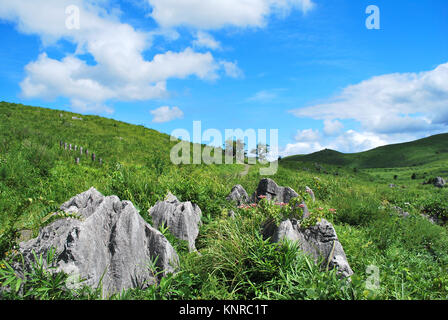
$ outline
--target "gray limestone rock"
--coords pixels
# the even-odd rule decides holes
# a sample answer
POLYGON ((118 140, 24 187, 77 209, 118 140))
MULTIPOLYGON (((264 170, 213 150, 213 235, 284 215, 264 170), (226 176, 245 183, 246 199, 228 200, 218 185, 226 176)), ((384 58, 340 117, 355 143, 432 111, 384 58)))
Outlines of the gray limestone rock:
POLYGON ((102 277, 103 295, 107 296, 120 292, 124 289, 148 286, 157 282, 161 276, 174 272, 178 264, 178 255, 165 237, 158 231, 145 222, 131 202, 127 201, 122 201, 116 196, 105 197, 95 189, 91 189, 74 197, 60 207, 64 212, 78 215, 79 219, 73 218, 60 219, 41 229, 37 238, 20 244, 20 250, 29 266, 33 259, 33 250, 39 257, 40 253, 45 257, 48 251, 54 247, 56 254, 57 270, 86 280, 84 284, 94 287, 98 286, 102 277), (149 266, 154 261, 158 270, 152 270, 149 266), (160 276, 155 276, 156 271, 161 271, 160 276))
POLYGON ((298 221, 294 219, 289 219, 280 223, 278 227, 265 228, 264 231, 265 236, 270 236, 273 242, 279 242, 285 239, 292 241, 298 242, 302 251, 310 256, 317 262, 323 259, 323 266, 329 269, 337 268, 339 274, 344 278, 349 277, 353 274, 342 246, 338 239, 336 232, 331 223, 323 219, 316 225, 305 229, 301 228, 298 221))
POLYGON ((279 186, 271 179, 267 178, 261 180, 254 195, 252 196, 252 200, 258 201, 260 196, 266 196, 267 200, 274 200, 278 202, 288 203, 293 198, 298 197, 298 195, 292 188, 279 186))
POLYGON ((188 241, 190 251, 195 251, 195 241, 199 233, 199 228, 202 224, 201 220, 202 214, 201 209, 197 205, 190 202, 181 202, 173 195, 169 193, 165 201, 158 201, 155 206, 148 211, 152 218, 153 225, 157 228, 163 224, 167 226, 170 231, 176 238, 188 241))
POLYGON ((236 204, 237 206, 248 203, 249 201, 249 197, 245 189, 240 185, 235 185, 232 189, 230 193, 226 198, 227 200, 232 202, 236 204))

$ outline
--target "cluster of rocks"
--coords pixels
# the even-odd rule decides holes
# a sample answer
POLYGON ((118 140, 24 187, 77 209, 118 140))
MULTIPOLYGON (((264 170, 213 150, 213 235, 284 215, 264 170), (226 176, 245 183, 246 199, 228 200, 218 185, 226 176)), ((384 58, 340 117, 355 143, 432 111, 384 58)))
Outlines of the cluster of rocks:
MULTIPOLYGON (((156 283, 166 274, 175 272, 179 264, 178 254, 170 242, 157 228, 165 226, 174 237, 187 242, 190 251, 196 251, 195 242, 198 237, 202 213, 198 206, 190 202, 182 202, 169 192, 164 201, 157 202, 149 211, 152 221, 152 226, 144 220, 131 202, 121 200, 116 196, 104 196, 93 187, 87 191, 72 198, 61 206, 60 210, 70 215, 70 217, 57 220, 41 229, 37 238, 20 243, 20 252, 23 256, 26 268, 30 266, 34 260, 34 252, 38 256, 46 256, 49 251, 55 249, 55 272, 65 272, 72 278, 83 280, 82 284, 94 287, 101 283, 104 297, 131 288, 143 288, 156 283)), ((273 242, 279 242, 285 239, 298 242, 302 251, 310 255, 316 262, 322 259, 327 268, 336 268, 343 277, 348 277, 353 274, 348 263, 342 246, 331 223, 324 219, 316 225, 305 229, 300 227, 300 222, 294 219, 288 219, 277 225, 263 225, 263 236, 270 237, 273 242)), ((299 196, 292 188, 279 186, 272 179, 262 179, 251 198, 240 184, 233 187, 227 199, 236 205, 255 203, 261 198, 286 203, 299 196)), ((309 212, 305 203, 302 207, 305 218, 309 212)), ((27 271, 16 265, 18 272, 27 271)))
MULTIPOLYGON (((331 223, 323 219, 314 226, 306 228, 301 228, 300 223, 297 219, 288 219, 277 225, 268 220, 262 227, 263 236, 276 243, 280 242, 286 239, 298 243, 301 250, 312 257, 316 263, 322 260, 322 264, 329 269, 336 268, 338 273, 343 277, 350 277, 353 273, 348 262, 342 246, 338 239, 336 232, 331 223)), ((241 185, 235 185, 226 199, 237 205, 253 203, 257 203, 261 197, 270 200, 282 203, 288 203, 294 198, 298 197, 298 193, 291 188, 279 186, 271 179, 262 179, 259 183, 257 189, 253 195, 249 198, 247 193, 241 185)), ((300 206, 303 211, 302 220, 310 215, 306 205, 303 201, 300 206)), ((311 193, 311 189, 307 187, 306 192, 311 193)))
POLYGON ((25 266, 30 266, 34 260, 34 254, 46 256, 49 251, 54 249, 56 253, 56 268, 54 272, 64 272, 75 278, 83 279, 83 284, 95 287, 101 283, 104 297, 131 288, 143 288, 156 283, 165 275, 176 271, 179 261, 176 251, 164 235, 155 228, 165 223, 174 236, 188 241, 190 248, 194 250, 194 242, 198 234, 201 214, 199 207, 188 202, 182 203, 170 194, 166 201, 157 203, 151 212, 155 226, 146 223, 130 201, 122 201, 116 196, 104 196, 95 189, 91 189, 74 197, 59 208, 66 213, 75 214, 79 218, 70 218, 60 219, 41 229, 37 238, 20 243, 20 253, 24 256, 25 266))

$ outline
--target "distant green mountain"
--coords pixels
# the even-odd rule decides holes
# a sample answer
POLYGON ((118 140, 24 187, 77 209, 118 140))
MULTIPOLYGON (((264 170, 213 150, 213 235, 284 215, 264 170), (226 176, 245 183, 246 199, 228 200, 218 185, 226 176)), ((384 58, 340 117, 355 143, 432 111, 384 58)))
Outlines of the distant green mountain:
POLYGON ((312 162, 335 165, 346 166, 361 168, 380 168, 407 167, 424 165, 433 162, 444 160, 448 160, 448 133, 445 133, 410 142, 383 146, 364 152, 350 154, 346 154, 328 149, 307 155, 297 155, 284 158, 283 161, 293 161, 312 162))

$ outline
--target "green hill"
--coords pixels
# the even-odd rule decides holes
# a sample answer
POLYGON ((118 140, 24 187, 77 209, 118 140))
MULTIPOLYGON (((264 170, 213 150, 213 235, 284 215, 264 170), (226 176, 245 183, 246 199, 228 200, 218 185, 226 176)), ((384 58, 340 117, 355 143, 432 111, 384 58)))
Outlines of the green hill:
POLYGON ((102 299, 96 291, 87 288, 74 292, 67 289, 59 276, 33 270, 25 282, 7 268, 19 243, 25 237, 35 236, 48 221, 48 216, 70 198, 93 187, 105 195, 116 195, 123 200, 130 200, 148 223, 152 222, 147 211, 170 192, 181 200, 198 204, 202 212, 202 223, 196 245, 199 252, 189 252, 187 244, 173 237, 167 229, 160 229, 178 252, 180 261, 178 272, 145 289, 130 289, 113 299, 188 299, 239 300, 394 299, 448 299, 448 232, 446 226, 431 223, 420 214, 435 216, 443 222, 448 220, 448 189, 421 184, 423 177, 436 172, 446 178, 446 135, 436 136, 413 143, 383 147, 358 155, 346 155, 329 150, 306 157, 349 166, 363 164, 400 165, 426 163, 418 172, 418 179, 410 179, 414 168, 373 169, 353 170, 348 167, 317 169, 315 165, 298 161, 281 161, 277 173, 269 177, 280 185, 294 188, 310 209, 310 217, 304 220, 297 214, 298 207, 266 202, 246 208, 238 208, 227 201, 226 197, 234 185, 241 184, 250 196, 255 190, 261 178, 259 165, 173 165, 168 157, 172 146, 168 135, 146 128, 96 116, 86 116, 63 111, 0 102, 0 299, 38 299, 102 299), (350 283, 338 278, 335 272, 314 263, 292 244, 275 245, 261 235, 261 226, 268 221, 280 221, 296 217, 302 226, 311 225, 324 218, 333 224, 354 274, 350 283), (373 265, 380 269, 380 289, 367 291, 365 284, 372 275, 369 268, 373 265), (397 212, 397 205, 410 213, 405 220, 397 212), (315 202, 306 191, 306 185, 314 191, 315 202), (85 154, 81 156, 78 148, 82 146, 85 154), (390 189, 389 183, 394 183, 398 186, 390 189), (10 284, 11 291, 2 289, 10 284), (229 216, 230 210, 234 211, 233 219, 229 216), (68 143, 67 149, 59 143, 68 143), (91 153, 97 154, 92 162, 91 153))
POLYGON ((307 155, 297 155, 284 158, 284 161, 293 161, 314 162, 326 164, 347 166, 361 168, 391 168, 420 166, 439 161, 448 160, 448 133, 445 133, 410 142, 383 146, 367 151, 359 153, 347 154, 328 149, 307 155))

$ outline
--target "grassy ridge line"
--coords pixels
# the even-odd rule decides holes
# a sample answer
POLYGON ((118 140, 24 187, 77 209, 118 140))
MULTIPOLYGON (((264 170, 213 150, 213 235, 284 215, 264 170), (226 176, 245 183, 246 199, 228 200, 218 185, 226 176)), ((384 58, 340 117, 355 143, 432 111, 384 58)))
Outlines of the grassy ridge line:
POLYGON ((313 162, 362 168, 387 168, 402 167, 421 166, 432 162, 448 160, 448 133, 445 133, 410 142, 390 145, 380 147, 360 153, 346 154, 328 149, 307 155, 297 155, 284 158, 284 161, 294 161, 313 162))
MULTIPOLYGON (((316 196, 316 203, 306 200, 312 213, 316 213, 335 208, 337 213, 330 217, 355 275, 351 284, 342 284, 333 274, 322 272, 317 265, 307 263, 295 247, 280 250, 260 237, 260 225, 267 215, 275 214, 278 209, 272 204, 265 213, 257 207, 249 210, 231 208, 225 198, 234 184, 241 184, 250 195, 254 192, 260 179, 259 165, 252 166, 247 176, 239 176, 244 169, 244 165, 173 165, 169 160, 169 137, 149 129, 98 117, 81 116, 83 121, 70 119, 74 114, 58 111, 5 103, 0 104, 0 259, 4 258, 14 242, 10 232, 13 228, 34 230, 34 237, 42 225, 41 217, 51 209, 93 186, 105 195, 117 195, 120 199, 132 201, 144 219, 151 223, 147 210, 170 191, 182 201, 190 201, 199 205, 203 213, 203 222, 196 245, 202 255, 190 254, 187 249, 168 235, 180 256, 180 272, 159 285, 145 290, 138 289, 126 291, 120 298, 141 299, 448 299, 448 233, 446 227, 434 225, 419 215, 423 212, 448 216, 448 188, 438 189, 411 179, 411 168, 400 168, 398 180, 394 180, 395 171, 391 169, 374 169, 354 170, 349 167, 326 165, 320 171, 310 162, 282 161, 276 175, 270 177, 280 185, 290 187, 306 198, 305 186, 312 187, 316 196), (85 158, 75 166, 73 154, 58 147, 60 139, 89 149, 104 160, 103 167, 85 158), (381 289, 375 293, 365 289, 365 281, 369 275, 366 268, 375 264, 380 270, 381 289), (398 216, 393 206, 400 206, 411 214, 407 220, 398 216), (237 219, 228 219, 229 209, 235 210, 237 219), (391 182, 400 183, 401 187, 389 188, 391 182)), ((448 161, 440 161, 413 168, 421 174, 444 170, 448 161)), ((36 293, 35 299, 60 298, 55 292, 45 296, 36 293)), ((37 282, 29 286, 40 290, 45 286, 45 282, 37 282)), ((99 297, 80 294, 82 299, 99 299, 99 297)), ((67 299, 74 298, 61 289, 60 294, 67 299)), ((16 300, 22 297, 13 295, 16 300)))

